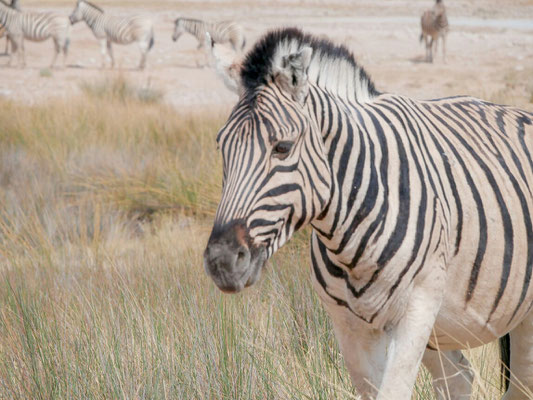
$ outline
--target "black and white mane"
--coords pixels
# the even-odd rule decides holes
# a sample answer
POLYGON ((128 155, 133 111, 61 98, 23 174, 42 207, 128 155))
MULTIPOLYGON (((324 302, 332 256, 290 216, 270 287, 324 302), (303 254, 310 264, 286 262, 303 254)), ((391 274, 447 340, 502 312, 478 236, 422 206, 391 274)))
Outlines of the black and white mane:
POLYGON ((104 13, 104 10, 100 7, 93 3, 86 0, 82 0, 84 3, 102 13, 104 13))
POLYGON ((319 38, 309 34, 305 34, 297 28, 287 28, 269 32, 262 37, 245 57, 241 71, 241 81, 246 91, 250 93, 270 81, 273 77, 273 66, 278 65, 283 57, 294 53, 307 46, 313 49, 312 58, 308 70, 309 81, 326 90, 344 99, 361 103, 367 102, 379 94, 370 78, 363 68, 357 64, 353 55, 345 46, 337 45, 326 39, 319 38))

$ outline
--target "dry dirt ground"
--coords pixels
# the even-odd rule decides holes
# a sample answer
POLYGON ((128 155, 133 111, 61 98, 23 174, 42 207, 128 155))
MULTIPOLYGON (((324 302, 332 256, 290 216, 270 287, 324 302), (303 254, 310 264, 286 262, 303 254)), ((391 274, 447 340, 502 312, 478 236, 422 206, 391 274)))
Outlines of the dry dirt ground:
MULTIPOLYGON (((205 62, 205 55, 196 50, 195 38, 185 36, 177 43, 172 42, 173 20, 178 16, 217 20, 232 19, 240 21, 245 28, 249 48, 266 30, 282 26, 296 26, 313 33, 327 36, 337 42, 347 45, 370 74, 379 90, 404 94, 421 99, 461 94, 469 94, 500 103, 512 104, 533 110, 533 0, 496 1, 446 0, 450 24, 447 46, 447 59, 444 63, 440 52, 434 64, 423 63, 424 47, 419 41, 419 17, 424 9, 433 5, 430 0, 296 1, 193 1, 185 2, 163 1, 116 1, 99 2, 107 12, 119 15, 147 14, 154 18, 156 41, 148 60, 148 68, 142 72, 133 70, 140 58, 136 45, 113 47, 119 68, 101 70, 99 44, 83 21, 72 28, 70 53, 66 69, 46 70, 52 56, 53 42, 26 43, 27 65, 25 69, 6 67, 7 57, 0 57, 0 96, 32 103, 45 101, 54 96, 69 96, 79 91, 82 84, 100 81, 120 75, 141 86, 149 86, 163 93, 165 100, 178 108, 202 106, 228 108, 237 98, 227 90, 209 67, 201 67, 205 62)), ((76 2, 50 1, 21 1, 26 10, 49 10, 68 15, 76 2)), ((5 45, 3 38, 0 42, 0 53, 5 45)))

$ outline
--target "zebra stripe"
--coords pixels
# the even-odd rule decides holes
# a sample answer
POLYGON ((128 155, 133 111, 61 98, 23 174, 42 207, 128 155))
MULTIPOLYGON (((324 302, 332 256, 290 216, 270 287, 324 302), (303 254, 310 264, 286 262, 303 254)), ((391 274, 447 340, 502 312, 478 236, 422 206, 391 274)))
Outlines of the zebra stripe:
POLYGON ((140 69, 145 69, 147 54, 154 45, 154 33, 152 20, 146 17, 139 16, 123 17, 117 17, 106 14, 103 9, 87 1, 82 0, 78 0, 75 8, 70 17, 71 24, 74 24, 82 20, 89 26, 96 38, 100 40, 102 57, 102 67, 105 67, 107 56, 111 57, 111 64, 114 68, 115 62, 112 47, 112 43, 123 44, 129 44, 135 42, 139 45, 141 53, 140 69))
POLYGON ((239 51, 243 50, 246 42, 242 26, 232 21, 212 22, 204 21, 196 19, 184 18, 177 18, 175 21, 175 28, 172 39, 176 42, 182 34, 186 32, 196 37, 199 43, 198 48, 203 47, 207 33, 209 33, 212 39, 213 40, 218 43, 230 43, 234 50, 239 51))
POLYGON ((442 39, 443 55, 443 59, 445 59, 445 40, 449 27, 445 7, 441 0, 437 0, 433 8, 425 11, 421 17, 421 30, 420 41, 424 40, 426 47, 426 62, 433 62, 433 54, 437 52, 437 46, 439 38, 442 39))
POLYGON ((43 41, 52 38, 55 46, 55 51, 51 65, 51 67, 54 67, 58 54, 63 51, 65 65, 69 45, 70 25, 67 17, 49 13, 20 12, 17 0, 13 1, 10 7, 3 2, 0 2, 0 23, 5 29, 12 47, 12 52, 10 55, 10 65, 13 53, 18 53, 19 61, 20 65, 25 66, 25 61, 24 40, 26 39, 37 42, 43 41))
POLYGON ((238 80, 228 87, 237 87, 241 98, 216 138, 223 157, 224 178, 222 196, 204 258, 206 270, 222 290, 237 291, 256 282, 265 260, 290 239, 293 233, 309 223, 313 228, 311 243, 312 276, 316 289, 330 315, 352 379, 363 398, 410 399, 421 357, 433 376, 437 391, 447 379, 452 399, 470 394, 473 375, 459 350, 480 345, 510 334, 512 378, 506 399, 524 398, 524 390, 533 390, 533 219, 533 113, 464 96, 424 101, 379 92, 348 50, 293 29, 287 29, 266 34, 241 62, 224 63, 228 80, 235 77, 230 70, 240 66, 238 80), (452 364, 442 369, 433 349, 442 349, 452 364))

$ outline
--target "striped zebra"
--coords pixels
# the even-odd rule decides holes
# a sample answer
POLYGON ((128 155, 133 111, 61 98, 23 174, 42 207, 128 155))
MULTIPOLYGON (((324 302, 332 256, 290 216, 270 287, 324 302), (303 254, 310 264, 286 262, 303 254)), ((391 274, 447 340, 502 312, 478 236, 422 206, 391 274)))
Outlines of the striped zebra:
MULTIPOLYGON (((55 52, 50 67, 54 67, 59 53, 63 52, 63 65, 65 65, 70 41, 70 24, 67 17, 51 13, 22 12, 0 1, 0 25, 5 26, 7 37, 11 44, 11 49, 9 65, 11 65, 13 54, 17 53, 19 60, 19 65, 25 66, 26 62, 25 60, 24 39, 28 40, 38 42, 52 38, 55 46, 55 52)), ((18 3, 14 2, 16 8, 18 3)))
POLYGON ((105 68, 108 55, 111 60, 111 66, 114 67, 115 61, 112 49, 112 43, 123 44, 137 43, 141 52, 141 57, 139 69, 145 69, 147 55, 154 44, 154 37, 153 22, 149 18, 140 16, 124 17, 117 17, 108 15, 99 7, 85 0, 78 0, 75 8, 70 17, 71 24, 84 20, 92 31, 96 38, 100 41, 102 58, 102 68, 105 68))
POLYGON ((420 42, 425 41, 426 51, 426 62, 433 62, 433 54, 437 54, 437 47, 439 38, 442 39, 442 44, 443 58, 445 61, 445 45, 446 37, 449 27, 445 7, 441 0, 437 0, 433 8, 425 11, 421 17, 421 29, 420 42))
POLYGON ((246 42, 242 26, 232 21, 212 22, 201 21, 197 19, 181 18, 177 18, 175 21, 175 27, 172 39, 176 42, 183 33, 189 33, 196 37, 198 41, 198 49, 202 48, 204 45, 206 34, 207 32, 216 43, 230 43, 232 47, 235 51, 241 51, 244 49, 246 42))
POLYGON ((475 347, 503 337, 506 350, 510 351, 510 384, 504 400, 524 399, 533 394, 533 144, 533 114, 513 107, 497 105, 467 96, 424 101, 378 92, 367 74, 346 48, 290 28, 267 33, 242 60, 223 59, 213 45, 214 60, 241 97, 216 137, 223 161, 223 191, 204 256, 204 269, 222 291, 233 293, 256 283, 267 260, 298 230, 308 224, 312 225, 311 252, 313 284, 333 322, 334 330, 354 384, 363 398, 410 400, 421 360, 430 371, 438 398, 465 399, 470 396, 473 373, 460 350, 475 347))
MULTIPOLYGON (((5 35, 6 39, 4 54, 6 55, 9 54, 9 39, 7 35, 7 31, 5 27, 1 25, 0 26, 0 38, 4 37, 5 35)), ((19 0, 11 0, 11 3, 8 5, 12 8, 18 11, 21 11, 20 7, 19 0)), ((0 1, 1 1, 6 4, 8 4, 1 0, 0 1)))

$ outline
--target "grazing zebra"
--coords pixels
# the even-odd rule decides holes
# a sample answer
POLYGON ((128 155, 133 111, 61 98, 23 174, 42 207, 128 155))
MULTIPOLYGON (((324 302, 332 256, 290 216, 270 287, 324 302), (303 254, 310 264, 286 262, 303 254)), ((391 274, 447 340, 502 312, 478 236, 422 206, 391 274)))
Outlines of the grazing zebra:
POLYGON ((107 55, 109 55, 111 62, 111 66, 114 67, 115 63, 112 47, 112 43, 127 44, 137 42, 141 52, 141 60, 139 65, 139 69, 145 69, 147 54, 154 44, 154 36, 153 23, 149 18, 140 16, 124 17, 126 18, 110 16, 97 6, 85 0, 78 0, 75 8, 70 17, 71 24, 84 20, 92 31, 96 38, 100 40, 101 45, 102 63, 102 69, 106 64, 107 55))
POLYGON ((55 52, 50 66, 54 68, 58 54, 63 51, 63 64, 65 65, 70 41, 69 37, 70 33, 70 24, 67 17, 49 13, 22 12, 12 8, 3 2, 0 2, 0 25, 4 26, 9 40, 11 44, 11 51, 9 64, 11 65, 13 53, 18 53, 19 65, 25 66, 25 62, 24 39, 37 42, 43 41, 52 38, 55 46, 55 52))
POLYGON ((206 34, 207 32, 216 43, 225 43, 229 42, 235 51, 241 51, 244 49, 246 42, 242 26, 232 21, 214 22, 207 22, 195 19, 183 18, 177 18, 175 21, 175 29, 172 37, 173 41, 177 41, 182 34, 187 32, 195 36, 199 43, 198 45, 198 49, 202 48, 205 41, 206 34))
MULTIPOLYGON (((4 54, 9 54, 9 39, 7 35, 7 32, 5 27, 0 25, 0 38, 6 36, 6 42, 5 47, 4 54)), ((18 11, 22 11, 20 9, 19 0, 11 0, 11 3, 8 5, 12 8, 18 11)), ((0 0, 0 1, 4 2, 1 0, 0 0)))
POLYGON ((311 254, 313 283, 330 317, 352 380, 363 398, 409 400, 421 360, 432 373, 439 398, 466 399, 470 396, 473 374, 459 349, 475 347, 503 337, 510 340, 510 385, 504 400, 523 399, 533 391, 533 114, 516 108, 489 103, 469 96, 423 101, 377 91, 370 79, 346 48, 290 28, 267 33, 241 61, 220 58, 216 43, 212 48, 216 63, 241 97, 216 139, 224 160, 222 196, 204 255, 204 268, 222 291, 235 293, 256 282, 268 258, 306 224, 312 225, 311 254))
POLYGON ((444 5, 441 0, 436 0, 434 7, 430 10, 426 10, 421 17, 421 30, 420 41, 424 40, 426 48, 426 62, 433 62, 433 54, 437 52, 437 44, 440 37, 442 40, 443 58, 445 61, 445 45, 446 35, 448 31, 448 22, 444 5))

